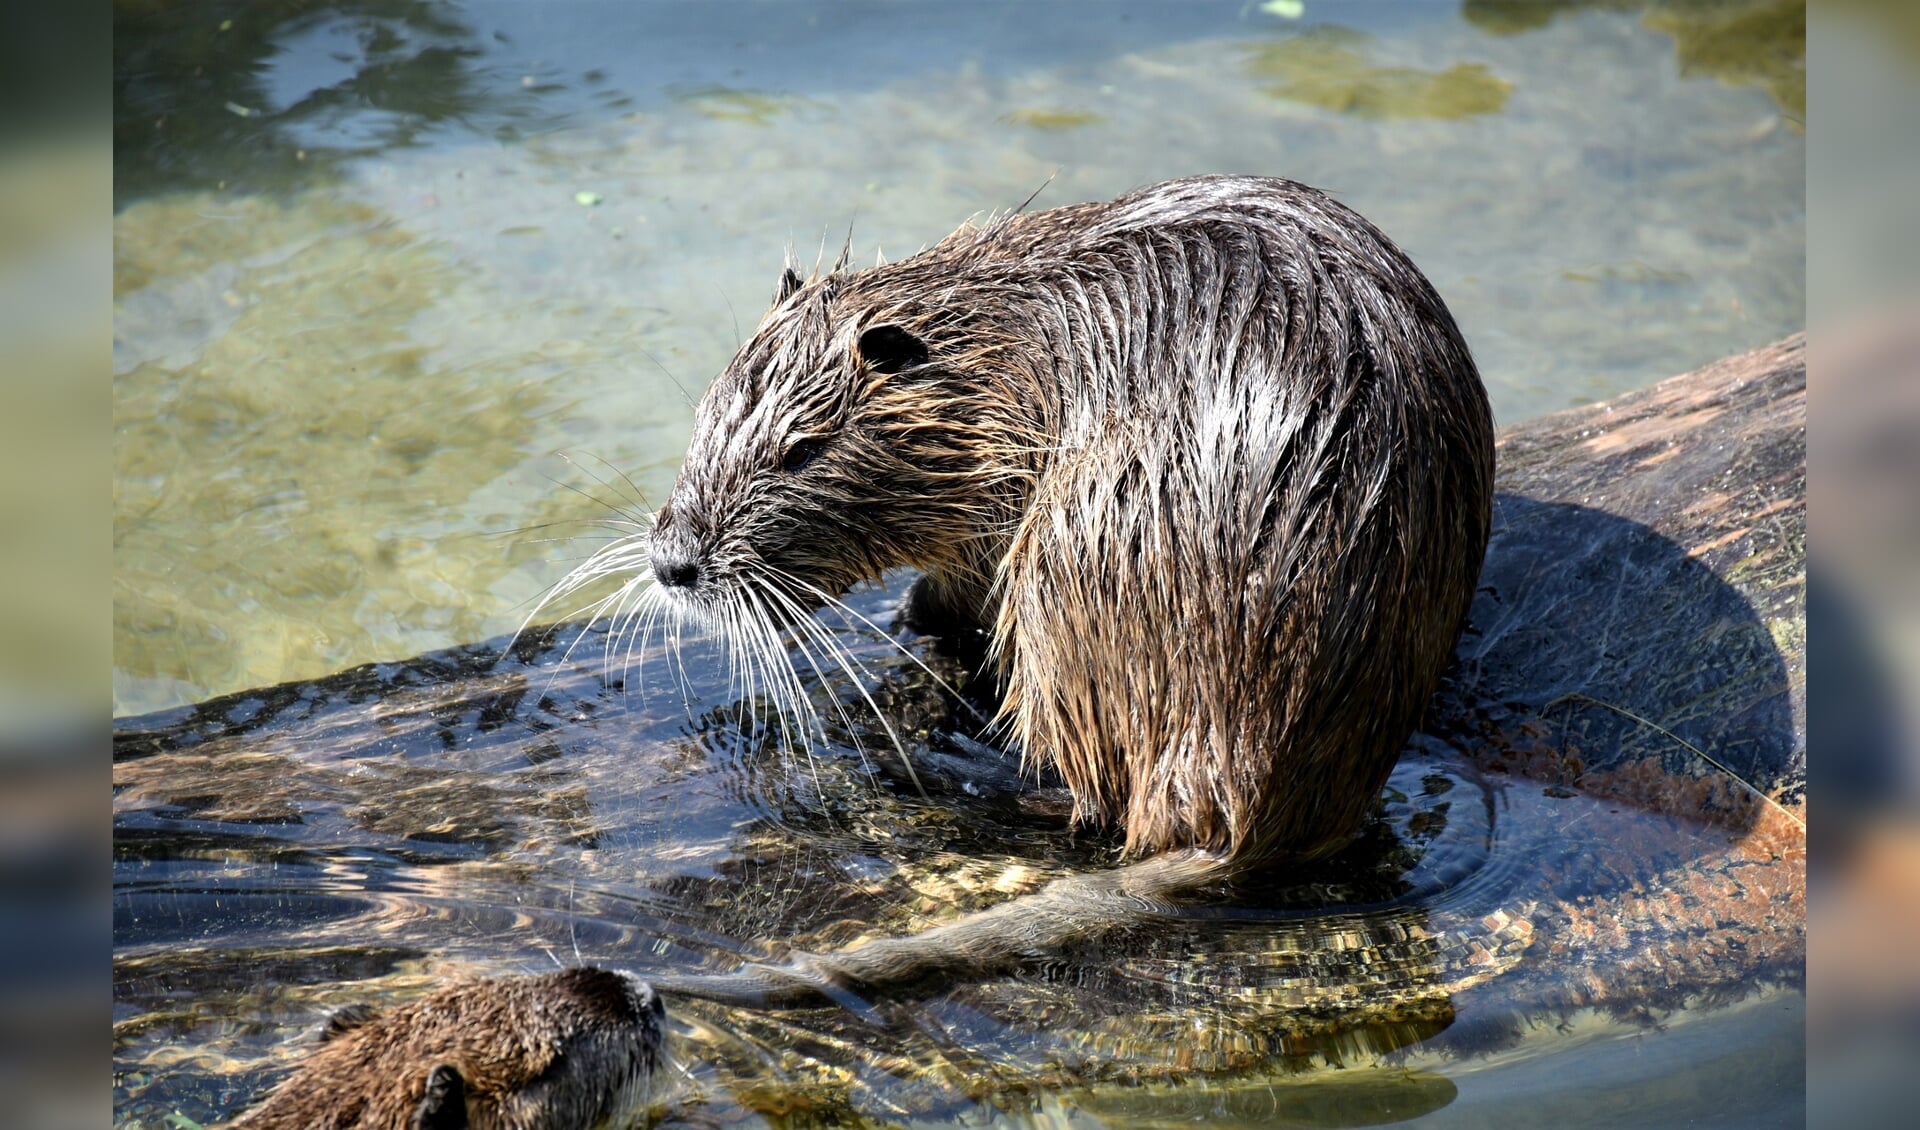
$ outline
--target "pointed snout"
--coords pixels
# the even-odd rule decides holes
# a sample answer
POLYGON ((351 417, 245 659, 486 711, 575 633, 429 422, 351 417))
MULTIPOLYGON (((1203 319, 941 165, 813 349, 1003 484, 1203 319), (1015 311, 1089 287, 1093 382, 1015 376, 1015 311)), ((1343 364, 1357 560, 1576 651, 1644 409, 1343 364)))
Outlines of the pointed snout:
POLYGON ((683 523, 674 521, 671 506, 664 506, 657 516, 652 535, 650 562, 654 578, 662 586, 690 591, 697 586, 700 578, 700 553, 696 540, 687 534, 683 523))
POLYGON ((699 566, 695 557, 676 548, 657 544, 652 549, 651 564, 654 576, 658 583, 672 588, 691 589, 697 586, 699 578, 699 566))

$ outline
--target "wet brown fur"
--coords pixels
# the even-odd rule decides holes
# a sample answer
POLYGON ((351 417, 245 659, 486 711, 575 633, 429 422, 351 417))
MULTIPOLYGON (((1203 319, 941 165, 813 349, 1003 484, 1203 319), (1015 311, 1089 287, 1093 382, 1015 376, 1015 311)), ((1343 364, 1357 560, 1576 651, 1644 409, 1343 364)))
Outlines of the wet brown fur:
MULTIPOLYGON (((908 607, 912 622, 987 633, 989 667, 1003 689, 999 720, 1030 761, 1058 769, 1083 819, 1120 825, 1136 862, 1112 872, 1069 876, 1025 897, 917 934, 720 976, 672 978, 662 988, 747 1005, 780 1005, 994 973, 1174 911, 1176 901, 1253 868, 1329 854, 1357 832, 1438 682, 1467 611, 1490 531, 1494 435, 1486 394, 1456 324, 1427 280, 1376 227, 1318 191, 1282 179, 1206 177, 1164 183, 1114 200, 1004 217, 966 228, 903 262, 805 280, 788 268, 769 314, 701 401, 686 462, 645 541, 652 607, 721 624, 797 716, 802 701, 777 629, 791 629, 793 654, 816 668, 833 661, 831 637, 808 617, 851 585, 903 565, 923 570, 908 607)), ((567 590, 635 558, 622 542, 568 579, 567 590)))
POLYGON ((696 561, 700 580, 674 597, 696 610, 749 591, 773 615, 790 616, 893 566, 923 569, 916 605, 991 631, 991 663, 1005 686, 1002 717, 1027 757, 1057 767, 1086 819, 1118 823, 1135 855, 1196 848, 1233 866, 1326 854, 1355 832, 1438 681, 1466 611, 1489 533, 1493 432, 1486 396, 1466 346, 1443 302, 1409 260, 1368 221, 1311 188, 1271 178, 1211 177, 1169 182, 1111 201, 1010 216, 967 228, 902 262, 802 281, 789 270, 771 312, 702 400, 686 463, 653 532, 654 559, 696 561), (798 443, 811 444, 796 470, 781 467, 798 443))
POLYGON ((261 1105, 231 1124, 237 1130, 408 1130, 450 1127, 502 1130, 570 1130, 622 1124, 643 1106, 661 1057, 661 1008, 650 987, 631 976, 592 968, 576 968, 542 975, 461 981, 417 1001, 384 1010, 347 1011, 334 1018, 301 1069, 275 1089, 261 1105))

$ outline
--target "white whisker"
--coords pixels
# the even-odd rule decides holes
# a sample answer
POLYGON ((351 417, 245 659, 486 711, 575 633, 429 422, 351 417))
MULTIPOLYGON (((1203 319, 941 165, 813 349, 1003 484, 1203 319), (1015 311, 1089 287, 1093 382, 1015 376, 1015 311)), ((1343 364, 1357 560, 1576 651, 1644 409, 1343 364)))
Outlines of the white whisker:
MULTIPOLYGON (((871 677, 866 669, 843 648, 834 647, 828 653, 846 674, 865 701, 901 758, 910 780, 923 799, 929 799, 902 741, 890 721, 880 709, 867 688, 865 676, 871 677), (857 665, 860 669, 857 675, 854 669, 857 665)), ((800 610, 791 598, 772 590, 767 590, 786 603, 799 616, 800 610)))
POLYGON ((957 688, 936 672, 917 655, 888 632, 839 598, 817 585, 784 571, 768 566, 769 571, 794 584, 807 594, 821 600, 828 606, 852 618, 872 631, 876 637, 893 648, 931 678, 939 688, 945 691, 978 720, 984 722, 988 721, 963 698, 957 688))

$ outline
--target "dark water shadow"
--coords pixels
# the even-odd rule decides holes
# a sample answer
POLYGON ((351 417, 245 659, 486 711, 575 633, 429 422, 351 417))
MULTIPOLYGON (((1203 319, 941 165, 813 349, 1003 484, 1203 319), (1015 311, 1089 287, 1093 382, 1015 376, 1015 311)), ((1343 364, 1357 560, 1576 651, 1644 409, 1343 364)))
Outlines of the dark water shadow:
MULTIPOLYGON (((716 96, 777 114, 794 99, 870 89, 965 60, 991 74, 1108 59, 1194 37, 1247 34, 1243 0, 1199 0, 1175 6, 1155 0, 1115 0, 1095 12, 998 0, 962 5, 700 3, 430 3, 423 0, 300 0, 290 3, 156 1, 114 4, 112 38, 116 208, 145 196, 176 190, 280 191, 312 183, 349 161, 416 146, 516 140, 689 97, 716 96), (941 51, 902 50, 902 44, 936 43, 941 51)), ((1418 4, 1396 3, 1370 20, 1404 28, 1439 15, 1418 4)))
POLYGON ((194 3, 116 4, 114 12, 113 105, 116 208, 145 195, 176 188, 273 190, 301 184, 354 157, 410 146, 447 125, 496 120, 496 129, 538 110, 531 94, 491 90, 479 63, 485 54, 474 29, 446 6, 407 0, 349 0, 323 4, 194 3))

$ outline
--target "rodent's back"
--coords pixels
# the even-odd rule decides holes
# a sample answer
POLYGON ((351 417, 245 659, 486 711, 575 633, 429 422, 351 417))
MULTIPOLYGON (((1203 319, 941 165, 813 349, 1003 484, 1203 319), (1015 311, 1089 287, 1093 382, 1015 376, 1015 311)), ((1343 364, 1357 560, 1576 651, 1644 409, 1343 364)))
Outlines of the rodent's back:
POLYGON ((427 1127, 472 1127, 476 1130, 584 1130, 628 1117, 648 1100, 653 1071, 662 1063, 662 1009, 650 986, 630 975, 594 968, 574 968, 536 976, 465 980, 416 1001, 383 1010, 353 1009, 334 1017, 302 1067, 273 1091, 265 1101, 233 1123, 234 1130, 414 1130, 427 1127))
POLYGON ((1085 812, 1119 821, 1137 853, 1196 846, 1241 859, 1320 855, 1355 832, 1441 675, 1471 597, 1490 523, 1493 430, 1484 388, 1453 318, 1414 264, 1370 223, 1311 188, 1256 178, 1205 178, 1164 185, 1111 202, 1017 217, 975 237, 993 247, 980 261, 1017 263, 1037 281, 1038 334, 1054 364, 1032 375, 1053 444, 1000 559, 993 632, 1008 691, 1004 708, 1025 748, 1058 765, 1085 812))
POLYGON ((988 221, 899 263, 804 282, 790 272, 767 319, 702 401, 689 458, 652 534, 655 569, 677 602, 739 617, 737 590, 803 608, 892 566, 922 569, 915 607, 990 631, 1006 721, 1028 756, 1058 765, 1083 815, 1122 823, 1135 853, 1194 847, 1238 862, 1323 854, 1355 832, 1439 677, 1465 613, 1488 534, 1493 434, 1485 393, 1459 330, 1425 277, 1369 222, 1309 187, 1267 178, 1211 177, 1171 182, 1116 199, 988 221))

